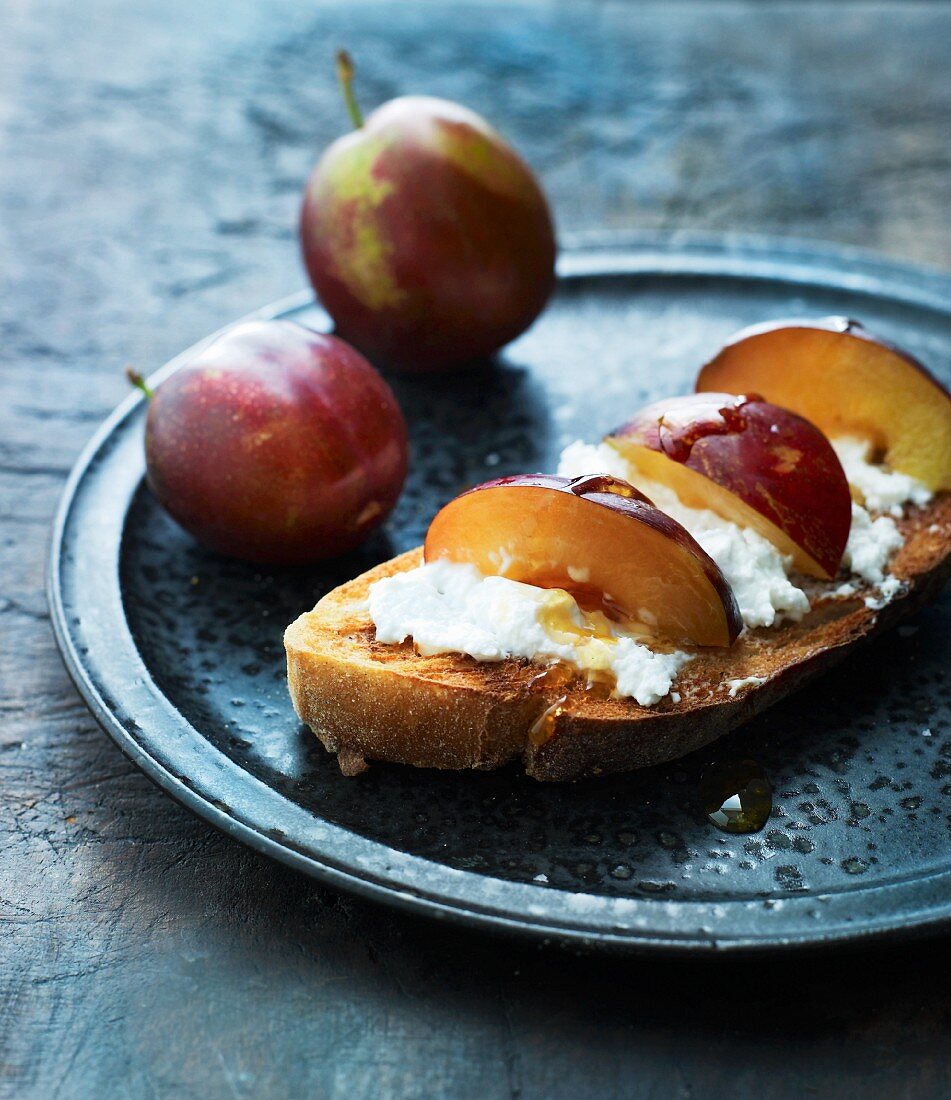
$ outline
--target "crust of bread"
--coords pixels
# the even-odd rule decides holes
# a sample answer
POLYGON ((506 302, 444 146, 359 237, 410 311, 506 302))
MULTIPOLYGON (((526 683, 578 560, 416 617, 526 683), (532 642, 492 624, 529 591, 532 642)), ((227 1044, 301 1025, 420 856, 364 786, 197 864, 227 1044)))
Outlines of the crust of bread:
POLYGON ((906 541, 890 563, 891 573, 903 583, 900 592, 880 609, 864 603, 876 590, 859 588, 854 595, 819 601, 801 622, 747 632, 729 649, 701 649, 677 678, 678 703, 669 697, 646 709, 630 699, 593 699, 581 675, 571 684, 544 744, 534 744, 528 732, 540 717, 567 689, 546 687, 538 666, 516 658, 490 664, 457 654, 420 657, 409 642, 396 646, 377 643, 365 604, 372 582, 418 565, 421 548, 391 559, 327 594, 313 610, 299 617, 285 632, 290 693, 298 716, 338 758, 345 774, 357 774, 370 759, 443 769, 491 769, 519 759, 528 775, 543 781, 572 780, 653 765, 680 757, 726 734, 847 656, 855 647, 916 610, 937 591, 951 572, 951 494, 944 493, 898 522, 906 541))

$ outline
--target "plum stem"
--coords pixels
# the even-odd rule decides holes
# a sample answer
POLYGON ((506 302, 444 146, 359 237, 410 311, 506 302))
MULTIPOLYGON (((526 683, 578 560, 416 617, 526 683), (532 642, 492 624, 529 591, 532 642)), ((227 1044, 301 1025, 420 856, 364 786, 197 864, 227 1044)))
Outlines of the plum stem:
POLYGON ((154 395, 154 391, 149 386, 142 375, 131 367, 127 367, 125 371, 126 377, 130 384, 137 388, 144 394, 147 399, 151 399, 154 395))
POLYGON ((337 76, 348 112, 355 128, 359 129, 363 127, 364 120, 353 91, 352 83, 355 69, 351 57, 345 50, 338 50, 336 54, 336 66, 337 76))

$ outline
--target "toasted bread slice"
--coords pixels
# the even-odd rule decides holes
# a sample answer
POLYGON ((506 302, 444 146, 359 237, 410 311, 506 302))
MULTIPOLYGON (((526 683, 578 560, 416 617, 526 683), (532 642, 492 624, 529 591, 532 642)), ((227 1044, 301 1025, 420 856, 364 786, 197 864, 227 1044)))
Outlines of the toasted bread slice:
POLYGON ((729 649, 703 649, 682 669, 674 686, 679 702, 670 697, 647 709, 628 699, 593 699, 581 674, 567 688, 547 686, 538 666, 520 659, 487 664, 462 655, 418 656, 409 642, 396 646, 377 643, 366 608, 367 590, 374 581, 418 565, 422 550, 413 550, 382 564, 333 591, 288 628, 285 635, 290 692, 298 715, 337 756, 345 773, 356 774, 370 759, 447 769, 491 769, 520 758, 528 775, 544 781, 571 780, 657 764, 689 753, 732 730, 846 656, 860 642, 884 630, 920 606, 951 574, 951 494, 943 493, 899 522, 906 541, 891 562, 891 572, 903 583, 900 591, 883 607, 867 606, 866 596, 874 603, 875 589, 858 589, 855 595, 817 601, 803 621, 746 633, 729 649), (567 691, 567 698, 547 727, 548 739, 537 745, 529 734, 538 718, 567 691))

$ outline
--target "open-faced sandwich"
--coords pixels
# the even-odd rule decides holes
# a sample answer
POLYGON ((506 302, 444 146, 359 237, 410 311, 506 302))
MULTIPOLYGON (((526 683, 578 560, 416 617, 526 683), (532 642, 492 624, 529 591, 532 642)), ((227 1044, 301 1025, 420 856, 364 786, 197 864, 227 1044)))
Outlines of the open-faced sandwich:
POLYGON ((742 331, 700 371, 695 394, 653 403, 597 444, 574 443, 563 452, 558 474, 505 477, 468 491, 446 505, 433 519, 423 547, 384 563, 328 594, 286 631, 289 683, 296 711, 351 775, 375 759, 439 768, 493 768, 516 759, 538 780, 568 780, 654 764, 686 754, 736 727, 850 652, 856 644, 913 610, 945 580, 951 565, 951 396, 917 361, 851 322, 834 318, 772 324, 742 331))

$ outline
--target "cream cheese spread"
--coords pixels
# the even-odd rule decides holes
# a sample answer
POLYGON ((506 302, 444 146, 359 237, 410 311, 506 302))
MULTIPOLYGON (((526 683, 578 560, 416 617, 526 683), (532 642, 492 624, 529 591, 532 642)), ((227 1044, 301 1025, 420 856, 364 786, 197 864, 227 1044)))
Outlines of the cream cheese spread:
POLYGON ((871 462, 872 446, 869 441, 851 437, 841 437, 831 441, 851 487, 862 495, 865 507, 853 502, 851 528, 843 559, 843 566, 870 584, 880 587, 879 597, 866 597, 866 605, 878 609, 892 598, 902 586, 885 571, 890 558, 902 545, 903 539, 894 520, 901 517, 906 503, 921 507, 929 502, 933 494, 925 485, 910 476, 871 462))
POLYGON ((602 614, 584 612, 570 594, 562 589, 544 589, 498 576, 484 576, 472 565, 438 560, 378 581, 371 586, 368 598, 370 616, 375 625, 377 642, 397 644, 411 637, 418 652, 426 656, 449 652, 468 654, 478 660, 491 662, 516 657, 548 662, 561 661, 588 673, 605 673, 616 680, 615 694, 633 698, 642 706, 652 705, 668 694, 678 672, 691 657, 684 652, 655 652, 602 614))
POLYGON ((728 694, 731 698, 735 698, 740 691, 747 687, 757 687, 767 682, 767 677, 752 675, 742 678, 728 679, 725 683, 729 690, 728 694))
POLYGON ((853 502, 852 507, 852 522, 842 562, 845 568, 871 585, 880 585, 885 580, 887 564, 891 557, 903 544, 903 538, 894 520, 889 516, 872 516, 868 510, 853 502))
POLYGON ((840 437, 831 441, 850 485, 861 493, 866 508, 873 513, 887 513, 896 518, 900 518, 906 503, 922 506, 931 499, 932 493, 927 487, 910 476, 871 462, 872 446, 868 440, 851 437, 840 437))
POLYGON ((712 511, 684 506, 671 488, 636 475, 626 460, 608 443, 592 445, 578 441, 568 446, 562 453, 557 471, 559 475, 573 478, 594 472, 610 474, 632 482, 658 507, 682 525, 717 564, 734 592, 745 628, 772 626, 787 619, 798 621, 809 609, 809 601, 805 593, 790 580, 791 562, 758 533, 724 520, 712 511))

